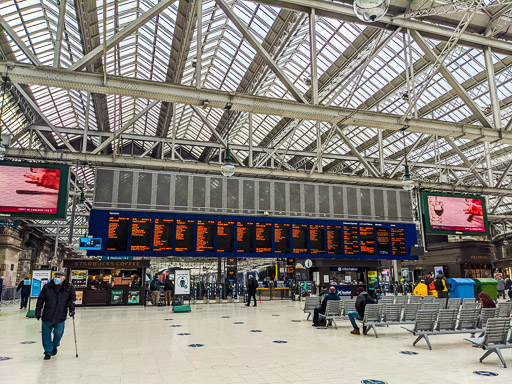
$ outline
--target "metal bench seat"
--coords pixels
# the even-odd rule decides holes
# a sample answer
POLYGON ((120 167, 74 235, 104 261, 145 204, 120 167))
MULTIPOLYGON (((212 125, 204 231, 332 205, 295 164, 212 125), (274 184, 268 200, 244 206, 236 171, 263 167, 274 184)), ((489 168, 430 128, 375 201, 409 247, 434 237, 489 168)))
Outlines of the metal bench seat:
POLYGON ((303 310, 304 313, 308 313, 307 321, 310 317, 314 312, 314 309, 319 306, 320 306, 321 302, 320 301, 320 297, 311 297, 311 296, 305 298, 305 304, 303 310))
POLYGON ((476 337, 464 339, 486 351, 480 359, 480 363, 486 358, 493 353, 496 353, 504 367, 508 368, 501 352, 501 349, 512 348, 512 336, 508 336, 510 329, 510 318, 489 318, 487 322, 484 336, 475 338, 476 337))

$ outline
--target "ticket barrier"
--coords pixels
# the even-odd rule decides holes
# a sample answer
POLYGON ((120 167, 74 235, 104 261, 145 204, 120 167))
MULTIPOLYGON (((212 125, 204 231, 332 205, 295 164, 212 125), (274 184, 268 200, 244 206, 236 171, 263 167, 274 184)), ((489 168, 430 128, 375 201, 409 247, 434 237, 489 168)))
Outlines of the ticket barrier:
POLYGON ((203 303, 208 305, 212 296, 212 288, 210 283, 205 283, 204 286, 203 303))
POLYGON ((199 289, 199 284, 196 282, 192 284, 192 301, 191 299, 192 304, 196 304, 197 302, 198 295, 199 289))
POLYGON ((224 296, 224 285, 221 283, 216 283, 216 298, 215 302, 217 303, 221 303, 224 296))
POLYGON ((233 303, 237 297, 237 291, 235 279, 226 279, 226 296, 228 303, 233 303))
POLYGON ((243 282, 238 282, 237 284, 237 288, 238 294, 237 294, 239 303, 240 302, 244 302, 246 301, 246 297, 244 295, 244 286, 243 282))

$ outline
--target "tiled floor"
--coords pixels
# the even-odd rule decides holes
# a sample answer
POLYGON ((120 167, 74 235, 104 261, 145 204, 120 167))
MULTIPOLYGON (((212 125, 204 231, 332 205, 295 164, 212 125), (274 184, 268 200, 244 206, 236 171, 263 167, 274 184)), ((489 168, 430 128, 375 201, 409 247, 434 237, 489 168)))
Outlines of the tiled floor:
POLYGON ((75 357, 72 321, 68 320, 63 340, 57 356, 44 362, 40 338, 40 324, 34 319, 28 319, 14 306, 0 308, 0 357, 12 357, 12 360, 0 361, 0 383, 10 384, 27 383, 95 383, 235 383, 360 383, 365 379, 381 380, 390 384, 454 383, 512 383, 512 348, 502 352, 511 367, 504 369, 496 356, 489 357, 483 364, 478 361, 483 352, 464 341, 462 335, 432 336, 433 351, 429 351, 423 341, 416 347, 411 346, 414 338, 398 326, 379 329, 379 337, 351 335, 348 321, 341 321, 338 328, 320 329, 313 327, 299 308, 300 302, 264 302, 256 308, 245 308, 242 303, 228 304, 196 304, 191 313, 172 313, 168 307, 146 307, 89 308, 77 310, 76 323, 79 358, 75 357), (499 373, 497 377, 483 377, 472 374, 476 369, 499 373), (399 351, 417 351, 419 355, 402 355, 399 351), (20 344, 24 341, 35 341, 35 344, 20 344), (203 344, 198 347, 188 347, 192 344, 203 344), (279 339, 287 343, 273 343, 279 339))

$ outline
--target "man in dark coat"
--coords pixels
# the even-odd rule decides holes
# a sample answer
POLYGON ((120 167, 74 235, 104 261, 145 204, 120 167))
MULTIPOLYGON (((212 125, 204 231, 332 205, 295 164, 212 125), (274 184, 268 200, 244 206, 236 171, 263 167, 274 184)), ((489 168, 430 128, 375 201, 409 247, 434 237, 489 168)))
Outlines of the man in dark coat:
POLYGON ((171 305, 172 297, 173 286, 173 282, 170 278, 170 275, 168 274, 165 281, 164 282, 164 294, 166 305, 169 306, 171 305))
POLYGON ((57 354, 57 350, 64 332, 64 327, 68 312, 71 317, 74 317, 76 296, 74 286, 66 280, 64 272, 56 272, 53 279, 43 287, 37 301, 35 313, 37 320, 42 319, 42 340, 44 351, 44 360, 48 360, 53 356, 57 354), (52 330, 53 332, 53 341, 52 338, 52 330))
MULTIPOLYGON (((349 312, 348 315, 350 321, 354 329, 349 333, 359 335, 360 333, 359 329, 356 324, 355 320, 363 321, 365 308, 367 304, 376 304, 375 300, 365 291, 363 287, 356 288, 358 294, 355 305, 356 309, 356 312, 349 312)), ((363 334, 367 335, 366 334, 367 330, 365 326, 363 328, 363 334)))
POLYGON ((249 279, 247 285, 248 294, 248 298, 246 306, 250 306, 251 298, 251 297, 254 298, 254 305, 252 306, 256 307, 257 306, 256 301, 256 295, 258 284, 258 283, 253 275, 249 275, 249 279))
POLYGON ((26 278, 19 283, 16 290, 17 291, 21 290, 21 298, 20 309, 27 308, 28 299, 30 295, 31 287, 31 283, 27 276, 26 278))
POLYGON ((311 325, 315 326, 319 326, 319 314, 325 314, 327 306, 327 302, 330 300, 340 300, 340 298, 336 292, 336 288, 333 286, 331 286, 328 291, 328 294, 324 295, 323 302, 322 300, 321 306, 314 309, 313 324, 311 325))

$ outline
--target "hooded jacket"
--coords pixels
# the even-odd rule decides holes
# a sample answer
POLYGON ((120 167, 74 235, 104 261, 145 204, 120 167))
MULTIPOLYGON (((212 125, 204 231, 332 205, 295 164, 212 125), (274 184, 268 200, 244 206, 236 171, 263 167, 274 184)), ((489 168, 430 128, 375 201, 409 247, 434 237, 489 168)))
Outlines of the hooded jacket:
POLYGON ((42 320, 56 324, 66 320, 67 316, 67 312, 74 313, 76 296, 74 286, 66 280, 62 283, 58 285, 52 280, 44 286, 38 298, 35 311, 36 318, 40 318, 42 313, 42 320))
POLYGON ((357 296, 357 297, 355 305, 357 311, 359 315, 359 316, 364 317, 364 313, 366 305, 369 304, 374 304, 376 303, 374 299, 373 298, 369 296, 368 292, 364 291, 357 296))
POLYGON ((255 294, 257 291, 258 284, 255 278, 253 277, 254 278, 250 278, 247 284, 248 293, 251 294, 255 294))

